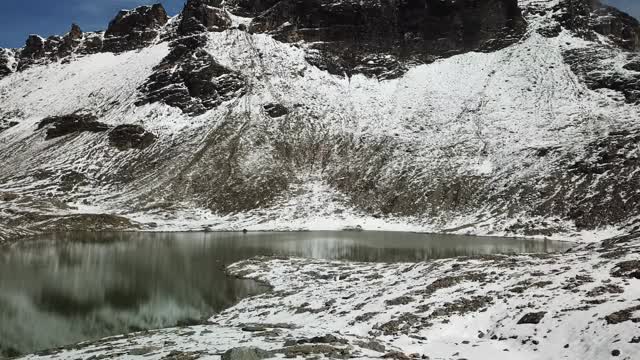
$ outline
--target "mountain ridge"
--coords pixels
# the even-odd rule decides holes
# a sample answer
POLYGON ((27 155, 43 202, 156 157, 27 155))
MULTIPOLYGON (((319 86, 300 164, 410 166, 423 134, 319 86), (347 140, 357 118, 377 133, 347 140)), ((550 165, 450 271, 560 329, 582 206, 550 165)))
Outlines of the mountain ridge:
POLYGON ((158 8, 144 7, 117 16, 105 33, 83 34, 79 43, 78 28, 65 36, 40 43, 35 39, 24 50, 1 50, 0 62, 0 160, 0 191, 15 199, 0 202, 1 224, 27 232, 66 230, 87 226, 93 229, 224 230, 332 229, 337 228, 392 229, 502 235, 566 237, 581 233, 602 236, 639 230, 638 160, 639 131, 637 122, 640 79, 637 69, 639 22, 616 10, 590 1, 469 0, 441 10, 426 7, 423 14, 435 20, 418 22, 447 36, 439 47, 421 32, 392 32, 406 2, 357 2, 375 14, 365 21, 352 14, 363 12, 348 1, 315 0, 264 2, 265 10, 251 2, 190 0, 182 15, 170 18, 158 8), (62 117, 86 113, 105 126, 102 132, 86 132, 62 117), (131 145, 147 132, 154 137, 143 149, 111 147, 109 135, 119 127, 118 140, 131 145), (70 129, 66 135, 46 141, 53 116, 56 128, 70 129), (113 46, 95 53, 85 50, 98 39, 113 46), (89 214, 91 220, 73 225, 66 218, 89 214), (307 18, 293 21, 299 8, 314 9, 307 18), (389 37, 372 44, 369 35, 387 32, 389 37), (463 29, 484 29, 469 39, 463 29), (487 14, 482 22, 466 6, 487 14), (343 24, 351 21, 357 30, 344 32, 343 24))

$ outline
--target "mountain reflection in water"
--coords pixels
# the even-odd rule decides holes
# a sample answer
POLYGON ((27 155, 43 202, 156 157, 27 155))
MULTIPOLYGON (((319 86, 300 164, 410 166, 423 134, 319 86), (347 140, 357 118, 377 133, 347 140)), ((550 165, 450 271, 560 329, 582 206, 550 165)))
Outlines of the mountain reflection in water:
POLYGON ((0 251, 0 348, 5 352, 27 352, 134 331, 174 326, 180 321, 204 318, 224 309, 245 297, 267 291, 266 287, 256 282, 227 277, 224 272, 225 266, 237 261, 259 255, 278 255, 371 262, 403 262, 483 254, 563 251, 571 244, 557 242, 499 238, 379 232, 304 232, 300 233, 106 233, 99 234, 77 233, 51 235, 0 251))

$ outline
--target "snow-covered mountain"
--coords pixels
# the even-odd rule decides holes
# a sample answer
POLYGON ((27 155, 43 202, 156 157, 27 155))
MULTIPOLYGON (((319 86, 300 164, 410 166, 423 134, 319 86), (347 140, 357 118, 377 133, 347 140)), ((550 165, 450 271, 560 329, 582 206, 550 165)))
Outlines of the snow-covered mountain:
POLYGON ((160 4, 118 13, 105 32, 84 33, 75 24, 65 36, 30 36, 24 48, 0 51, 0 239, 36 232, 70 229, 328 229, 339 228, 392 229, 537 236, 600 235, 637 230, 640 226, 640 24, 634 18, 594 0, 356 0, 188 0, 182 13, 170 19, 160 4))

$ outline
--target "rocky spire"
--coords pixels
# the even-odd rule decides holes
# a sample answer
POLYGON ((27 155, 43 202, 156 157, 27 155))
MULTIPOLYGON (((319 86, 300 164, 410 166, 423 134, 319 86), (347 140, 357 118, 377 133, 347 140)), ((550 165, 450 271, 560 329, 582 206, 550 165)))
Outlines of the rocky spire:
POLYGON ((122 52, 141 48, 150 44, 158 35, 163 26, 168 22, 169 18, 165 10, 161 4, 156 4, 151 6, 142 6, 132 10, 122 10, 117 15, 110 23, 104 35, 104 41, 103 50, 110 52, 122 52))
POLYGON ((73 40, 77 40, 82 39, 83 33, 81 29, 78 24, 73 23, 70 31, 67 35, 68 38, 73 40))
POLYGON ((182 35, 186 35, 210 31, 223 31, 227 29, 231 26, 231 20, 227 13, 221 8, 222 4, 222 0, 188 0, 182 12, 182 20, 177 31, 182 35))

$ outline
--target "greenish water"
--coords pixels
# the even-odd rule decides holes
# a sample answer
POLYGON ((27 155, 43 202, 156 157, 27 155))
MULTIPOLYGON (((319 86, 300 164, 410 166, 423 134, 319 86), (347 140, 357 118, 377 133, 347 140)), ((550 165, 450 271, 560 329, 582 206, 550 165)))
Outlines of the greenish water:
POLYGON ((481 254, 565 251, 572 244, 559 242, 515 239, 383 232, 304 232, 300 233, 120 233, 89 234, 85 233, 62 234, 47 236, 0 251, 0 347, 5 353, 16 351, 24 353, 133 331, 174 326, 180 321, 205 318, 234 304, 242 298, 265 291, 265 287, 255 282, 226 277, 223 270, 226 265, 258 255, 278 255, 371 262, 403 262, 481 254))

